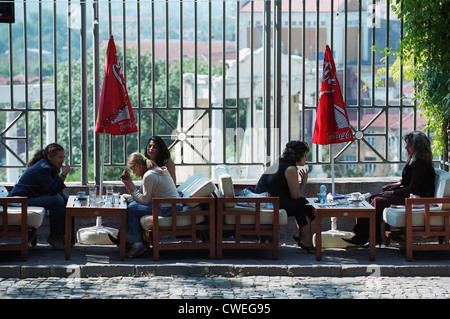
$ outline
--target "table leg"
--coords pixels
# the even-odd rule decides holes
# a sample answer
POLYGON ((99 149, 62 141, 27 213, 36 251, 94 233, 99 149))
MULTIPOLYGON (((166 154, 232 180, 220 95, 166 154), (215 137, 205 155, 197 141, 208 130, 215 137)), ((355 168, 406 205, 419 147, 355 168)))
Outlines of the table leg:
POLYGON ((321 236, 322 224, 322 218, 320 214, 321 213, 317 214, 316 215, 315 221, 316 229, 315 238, 315 242, 316 248, 315 246, 316 256, 316 260, 320 261, 322 257, 322 240, 321 236))
POLYGON ((121 214, 120 229, 120 260, 124 260, 125 259, 126 251, 126 212, 125 214, 121 214))
POLYGON ((369 233, 369 258, 371 261, 375 260, 375 256, 376 236, 376 214, 374 213, 375 214, 371 214, 369 220, 370 223, 369 228, 370 226, 369 233))
POLYGON ((66 213, 66 223, 65 228, 66 226, 65 233, 65 258, 66 260, 70 259, 71 250, 72 238, 72 216, 69 212, 69 214, 66 213))

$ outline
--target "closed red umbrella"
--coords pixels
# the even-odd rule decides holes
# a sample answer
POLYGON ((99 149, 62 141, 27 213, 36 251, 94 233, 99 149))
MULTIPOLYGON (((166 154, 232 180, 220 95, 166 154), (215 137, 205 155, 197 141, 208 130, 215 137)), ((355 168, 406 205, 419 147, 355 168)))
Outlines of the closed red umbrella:
POLYGON ((106 55, 105 70, 105 74, 95 127, 95 133, 107 133, 113 135, 124 135, 138 131, 124 79, 121 71, 121 67, 118 58, 113 36, 111 36, 109 41, 106 55))
POLYGON ((315 128, 314 127, 313 143, 324 145, 335 144, 354 140, 353 134, 349 123, 348 116, 338 80, 336 76, 336 69, 330 48, 327 44, 324 58, 322 82, 319 102, 317 110, 315 128))

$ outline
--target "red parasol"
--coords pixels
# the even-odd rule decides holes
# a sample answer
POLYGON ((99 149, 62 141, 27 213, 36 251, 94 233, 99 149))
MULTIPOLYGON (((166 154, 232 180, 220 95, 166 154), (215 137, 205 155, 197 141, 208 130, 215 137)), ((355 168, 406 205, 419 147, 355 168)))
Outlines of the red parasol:
POLYGON ((124 79, 121 71, 121 67, 119 62, 113 37, 112 35, 109 41, 106 55, 105 74, 99 106, 95 128, 95 133, 107 133, 113 135, 124 135, 138 131, 124 79))
POLYGON ((339 83, 336 77, 336 69, 330 48, 327 44, 324 58, 322 82, 319 102, 317 112, 313 138, 313 143, 322 145, 335 144, 354 140, 353 134, 349 123, 348 116, 342 95, 339 83))

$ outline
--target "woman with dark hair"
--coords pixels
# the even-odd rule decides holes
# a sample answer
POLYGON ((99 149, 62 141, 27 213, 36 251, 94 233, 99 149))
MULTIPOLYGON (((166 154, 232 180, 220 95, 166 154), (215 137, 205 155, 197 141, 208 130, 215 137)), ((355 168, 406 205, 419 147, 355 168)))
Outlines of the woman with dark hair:
POLYGON ((64 182, 70 170, 69 164, 64 165, 65 157, 65 152, 63 147, 55 142, 46 146, 44 150, 37 151, 31 161, 27 164, 27 168, 17 182, 11 192, 10 196, 24 196, 28 197, 28 205, 42 207, 50 211, 50 235, 47 240, 49 244, 58 250, 64 250, 65 218, 65 209, 68 196, 62 191, 66 187, 64 182))
POLYGON ((148 140, 145 151, 145 156, 150 159, 154 162, 160 167, 167 166, 167 170, 171 176, 176 186, 176 179, 175 164, 171 158, 169 150, 166 144, 162 138, 158 136, 153 136, 148 140))
POLYGON ((315 219, 311 208, 308 204, 308 200, 301 196, 300 192, 307 185, 308 171, 303 169, 298 172, 296 166, 303 166, 306 164, 309 147, 306 142, 298 141, 291 141, 287 143, 279 162, 267 168, 257 183, 255 190, 257 193, 268 192, 271 196, 275 196, 279 197, 279 207, 286 210, 288 216, 295 216, 300 235, 294 237, 300 246, 308 252, 313 252, 314 248, 312 244, 311 227, 311 221, 315 219), (301 183, 298 179, 300 175, 301 183))
MULTIPOLYGON (((405 201, 411 194, 423 197, 429 197, 434 195, 434 189, 435 173, 432 161, 432 153, 429 139, 425 134, 419 131, 413 131, 404 137, 406 151, 409 157, 402 172, 402 179, 398 182, 391 184, 385 185, 381 194, 372 195, 368 201, 376 209, 376 244, 381 244, 381 220, 384 209, 393 205, 405 205, 405 201)), ((356 236, 350 238, 343 238, 344 241, 360 246, 365 246, 369 237, 369 222, 367 218, 358 218, 358 221, 353 230, 356 236)))

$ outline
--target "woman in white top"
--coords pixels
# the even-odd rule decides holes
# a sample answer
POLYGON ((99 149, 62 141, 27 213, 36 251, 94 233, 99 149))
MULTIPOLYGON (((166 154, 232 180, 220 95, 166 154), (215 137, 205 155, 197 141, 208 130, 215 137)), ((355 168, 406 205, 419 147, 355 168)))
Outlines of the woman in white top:
MULTIPOLYGON (((142 180, 142 188, 137 188, 131 179, 130 173, 126 169, 121 177, 122 181, 131 195, 134 201, 129 204, 127 208, 127 220, 126 241, 132 244, 127 254, 127 258, 132 258, 137 256, 146 251, 146 247, 142 241, 142 229, 140 223, 140 218, 146 215, 152 215, 152 197, 158 197, 171 198, 178 197, 178 192, 171 176, 168 172, 166 167, 159 167, 152 161, 140 153, 132 153, 128 159, 128 167, 132 170, 135 175, 139 176, 142 180)), ((160 216, 168 217, 171 216, 171 207, 160 207, 159 212, 160 216)))

